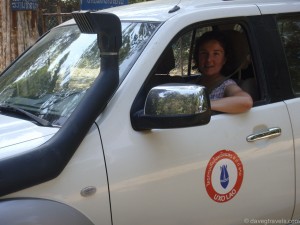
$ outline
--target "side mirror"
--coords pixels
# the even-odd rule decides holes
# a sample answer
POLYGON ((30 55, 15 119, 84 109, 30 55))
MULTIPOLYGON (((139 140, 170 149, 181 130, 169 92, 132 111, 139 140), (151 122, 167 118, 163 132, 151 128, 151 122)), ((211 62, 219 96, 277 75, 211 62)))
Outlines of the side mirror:
POLYGON ((137 130, 161 129, 166 128, 178 128, 203 125, 209 122, 211 117, 210 102, 206 89, 202 86, 191 84, 164 84, 152 88, 148 94, 146 99, 144 109, 137 112, 131 115, 132 127, 137 130))

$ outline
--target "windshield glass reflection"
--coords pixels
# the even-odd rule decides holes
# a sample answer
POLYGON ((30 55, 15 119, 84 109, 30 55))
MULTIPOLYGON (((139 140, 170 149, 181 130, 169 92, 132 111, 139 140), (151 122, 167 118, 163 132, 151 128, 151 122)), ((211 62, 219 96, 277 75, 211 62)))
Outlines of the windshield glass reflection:
MULTIPOLYGON (((13 64, 9 69, 4 72, 0 78, 0 105, 10 105, 27 111, 37 116, 50 122, 51 124, 61 126, 70 115, 100 72, 100 53, 98 48, 95 34, 85 34, 81 33, 76 25, 56 28, 52 30, 13 64)), ((158 23, 131 23, 122 23, 122 45, 119 56, 119 71, 120 81, 122 81, 153 34, 159 25, 158 23)))

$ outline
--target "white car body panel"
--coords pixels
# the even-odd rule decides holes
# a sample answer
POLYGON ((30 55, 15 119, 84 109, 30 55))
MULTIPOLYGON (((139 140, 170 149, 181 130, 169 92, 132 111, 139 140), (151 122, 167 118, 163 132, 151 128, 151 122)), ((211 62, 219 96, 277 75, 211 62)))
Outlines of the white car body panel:
POLYGON ((111 221, 109 199, 107 181, 106 172, 102 149, 101 145, 101 141, 97 127, 94 125, 64 170, 56 179, 50 181, 6 196, 6 198, 10 198, 27 197, 47 199, 52 200, 66 204, 78 210, 88 217, 94 224, 110 225, 111 221), (85 197, 81 195, 81 191, 88 187, 95 187, 96 191, 95 194, 85 197))
POLYGON ((59 129, 57 128, 46 127, 38 126, 33 123, 29 121, 24 120, 2 115, 0 115, 0 158, 3 159, 10 157, 29 151, 33 148, 42 144, 51 138, 59 129))
MULTIPOLYGON (((295 158, 295 169, 296 189, 296 193, 300 193, 300 181, 299 177, 300 169, 299 165, 300 161, 300 153, 299 155, 300 147, 300 128, 299 123, 300 125, 300 119, 298 111, 300 106, 300 102, 299 98, 298 98, 286 101, 287 106, 291 120, 294 138, 295 158)), ((294 215, 297 216, 293 219, 299 219, 300 211, 300 198, 299 194, 296 194, 296 196, 295 203, 296 201, 295 211, 294 215)))
POLYGON ((296 1, 292 1, 286 2, 282 1, 266 3, 258 3, 258 5, 260 9, 262 14, 273 14, 289 12, 298 12, 300 3, 299 1, 295 0, 296 1))
POLYGON ((201 13, 207 11, 213 18, 224 17, 234 17, 237 12, 236 9, 240 8, 240 15, 252 15, 253 11, 248 7, 249 6, 254 6, 253 1, 249 1, 248 6, 245 2, 241 3, 237 1, 220 2, 220 0, 206 1, 198 1, 196 5, 194 0, 186 0, 182 1, 176 0, 160 0, 156 1, 152 1, 143 3, 139 3, 139 8, 135 4, 131 5, 113 8, 107 9, 103 11, 112 12, 120 17, 121 20, 153 21, 166 21, 172 17, 180 15, 196 13, 200 16, 205 16, 201 13), (180 10, 170 13, 168 12, 175 7, 178 3, 180 10), (233 15, 229 14, 227 10, 222 13, 222 9, 227 9, 225 8, 235 11, 233 15), (216 12, 212 13, 212 10, 221 10, 216 12), (242 10, 246 8, 249 10, 242 10), (127 12, 130 11, 130 14, 127 12))

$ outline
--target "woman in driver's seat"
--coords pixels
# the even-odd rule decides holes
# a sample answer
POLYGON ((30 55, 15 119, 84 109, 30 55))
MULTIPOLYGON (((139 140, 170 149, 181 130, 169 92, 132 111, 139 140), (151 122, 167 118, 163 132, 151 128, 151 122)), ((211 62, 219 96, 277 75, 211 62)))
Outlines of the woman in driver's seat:
POLYGON ((240 113, 248 111, 253 105, 253 101, 250 95, 242 90, 236 83, 234 80, 226 78, 222 73, 222 69, 226 62, 227 58, 228 47, 226 41, 225 36, 220 32, 215 31, 211 31, 204 34, 197 40, 195 47, 194 57, 195 63, 199 71, 202 75, 199 80, 200 84, 206 87, 210 93, 211 107, 212 110, 215 111, 227 113, 240 113))

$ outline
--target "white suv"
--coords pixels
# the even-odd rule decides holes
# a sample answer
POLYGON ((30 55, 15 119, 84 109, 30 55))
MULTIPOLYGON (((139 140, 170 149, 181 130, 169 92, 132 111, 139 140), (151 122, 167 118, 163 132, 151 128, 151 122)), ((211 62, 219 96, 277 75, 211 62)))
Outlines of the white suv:
POLYGON ((0 224, 11 225, 30 224, 55 225, 59 224, 86 225, 166 225, 185 224, 189 225, 210 224, 278 224, 299 223, 300 213, 300 54, 300 0, 158 0, 113 8, 97 12, 73 12, 74 19, 51 30, 4 71, 0 77, 0 195, 0 224), (223 114, 211 112, 206 88, 197 84, 200 74, 194 69, 193 52, 195 39, 210 30, 222 30, 232 44, 230 65, 226 73, 253 97, 254 105, 249 112, 238 114, 223 114))

